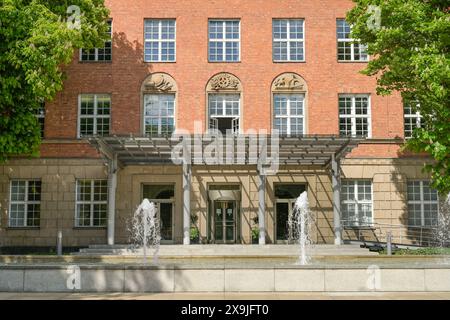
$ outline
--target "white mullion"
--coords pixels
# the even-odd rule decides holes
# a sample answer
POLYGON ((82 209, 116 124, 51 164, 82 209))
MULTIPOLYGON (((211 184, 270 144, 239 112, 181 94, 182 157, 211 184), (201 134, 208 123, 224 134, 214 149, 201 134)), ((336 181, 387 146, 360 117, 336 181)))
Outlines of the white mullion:
POLYGON ((355 207, 355 212, 357 219, 357 224, 360 225, 359 209, 358 192, 358 181, 354 181, 353 183, 354 187, 355 207))
POLYGON ((93 135, 97 135, 97 107, 98 99, 97 101, 97 96, 95 93, 94 98, 94 106, 93 123, 93 135))
POLYGON ((26 227, 28 226, 27 220, 28 212, 28 194, 29 180, 25 181, 25 189, 24 206, 24 219, 23 226, 26 227))
POLYGON ((92 227, 94 226, 93 222, 94 212, 94 180, 91 180, 91 187, 90 210, 90 226, 92 227))
POLYGON ((159 20, 158 23, 158 61, 161 62, 162 62, 162 20, 159 20))
POLYGON ((291 57, 290 53, 291 55, 290 46, 291 46, 290 39, 290 21, 289 19, 285 21, 287 21, 287 57, 288 61, 292 61, 291 57))
MULTIPOLYGON (((291 119, 291 96, 288 95, 286 96, 287 100, 287 124, 288 134, 290 135, 292 134, 291 119)), ((289 25, 288 26, 289 28, 289 25)))
POLYGON ((226 61, 226 42, 227 44, 226 37, 226 21, 222 21, 223 36, 222 40, 223 46, 223 54, 222 52, 223 57, 222 58, 225 63, 226 61))
POLYGON ((421 226, 423 226, 425 225, 424 210, 424 203, 423 186, 423 181, 420 181, 420 195, 421 213, 421 226))
POLYGON ((356 136, 356 100, 355 96, 352 96, 351 99, 351 134, 352 136, 356 136))

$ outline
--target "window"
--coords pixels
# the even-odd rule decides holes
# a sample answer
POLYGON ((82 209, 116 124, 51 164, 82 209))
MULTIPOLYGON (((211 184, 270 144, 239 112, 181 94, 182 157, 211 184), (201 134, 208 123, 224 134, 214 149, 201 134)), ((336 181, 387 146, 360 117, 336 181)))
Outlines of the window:
POLYGON ((109 95, 103 94, 82 94, 79 99, 79 137, 88 136, 99 135, 101 136, 109 134, 110 130, 111 99, 109 95))
POLYGON ((240 20, 209 20, 209 62, 236 62, 240 61, 240 20))
POLYGON ((240 94, 209 94, 209 115, 210 123, 209 128, 218 130, 224 134, 228 131, 235 133, 239 133, 240 111, 240 94))
POLYGON ((274 94, 274 128, 278 130, 281 135, 300 135, 304 134, 305 121, 304 112, 304 94, 274 94))
POLYGON ((364 45, 359 43, 359 41, 351 38, 350 34, 351 32, 351 28, 349 24, 343 19, 337 19, 337 30, 338 52, 338 61, 368 61, 367 47, 364 45))
POLYGON ((36 117, 40 126, 41 138, 44 138, 45 120, 45 103, 42 103, 36 113, 36 117))
POLYGON ((175 130, 175 94, 146 94, 144 97, 144 118, 145 134, 150 136, 171 135, 175 130))
POLYGON ((273 60, 279 62, 288 61, 286 62, 300 61, 304 61, 304 19, 277 19, 273 21, 273 60))
POLYGON ((174 62, 176 59, 176 22, 172 19, 167 19, 163 20, 159 19, 145 19, 145 29, 144 33, 145 41, 145 51, 144 58, 145 62, 174 62))
POLYGON ((107 180, 77 180, 76 185, 76 210, 75 225, 78 227, 105 227, 107 222, 108 190, 107 180))
POLYGON ((173 217, 175 201, 175 185, 143 185, 143 197, 154 203, 157 209, 157 214, 159 219, 161 234, 160 232, 162 242, 173 242, 173 231, 174 221, 173 217))
POLYGON ((295 232, 289 227, 289 223, 292 219, 293 216, 295 203, 297 199, 306 189, 306 185, 300 184, 290 184, 282 185, 274 184, 274 192, 276 200, 276 206, 275 204, 276 213, 276 229, 276 238, 277 242, 285 242, 289 240, 295 240, 295 232))
MULTIPOLYGON (((112 40, 108 40, 105 44, 103 48, 86 49, 81 49, 80 60, 83 61, 97 62, 100 61, 111 61, 112 59, 112 40)), ((108 35, 110 39, 112 39, 112 20, 110 20, 106 23, 108 23, 108 35)))
POLYGON ((408 181, 407 185, 408 207, 408 224, 411 226, 434 226, 437 224, 439 204, 438 192, 430 187, 430 183, 427 181, 408 181))
POLYGON ((20 180, 12 180, 11 183, 9 227, 38 227, 40 224, 40 213, 41 191, 41 181, 35 180, 28 181, 20 180))
POLYGON ((339 95, 339 122, 340 135, 347 136, 358 136, 371 137, 371 114, 370 97, 367 95, 339 95))
POLYGON ((414 130, 421 127, 422 119, 422 117, 418 111, 414 111, 417 109, 410 104, 404 104, 404 135, 406 139, 411 138, 412 138, 414 130))
POLYGON ((342 181, 341 190, 341 207, 343 223, 346 226, 369 226, 373 223, 372 202, 372 185, 371 181, 353 180, 342 181))

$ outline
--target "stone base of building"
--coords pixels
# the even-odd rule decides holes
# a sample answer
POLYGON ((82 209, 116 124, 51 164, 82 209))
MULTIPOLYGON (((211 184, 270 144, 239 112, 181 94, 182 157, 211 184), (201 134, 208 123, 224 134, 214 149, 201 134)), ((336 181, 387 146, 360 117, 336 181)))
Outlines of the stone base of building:
MULTIPOLYGON (((63 247, 84 247, 90 245, 107 243, 107 229, 105 224, 97 226, 76 226, 77 203, 77 180, 108 180, 108 169, 102 160, 60 159, 36 159, 32 160, 12 160, 0 167, 0 247, 55 247, 58 231, 62 231, 63 247), (11 226, 10 222, 11 180, 41 180, 41 194, 39 226, 11 226)), ((192 242, 224 244, 250 244, 254 242, 258 221, 258 174, 255 166, 192 166, 190 206, 192 230, 192 242)), ((117 177, 115 228, 115 243, 130 243, 129 227, 132 215, 143 198, 155 198, 162 216, 162 228, 163 244, 183 244, 183 168, 172 165, 129 166, 119 169, 117 177)), ((308 166, 283 166, 277 175, 267 177, 265 196, 266 243, 286 243, 288 236, 286 221, 295 197, 289 194, 307 190, 314 221, 312 240, 316 243, 334 243, 333 198, 332 184, 329 170, 322 167, 308 166)), ((399 234, 404 233, 404 240, 413 243, 418 239, 409 239, 407 227, 408 221, 406 182, 411 179, 429 179, 422 170, 424 159, 346 159, 341 162, 342 179, 367 180, 372 182, 372 220, 378 224, 377 230, 351 228, 343 230, 343 238, 371 237, 384 241, 385 231, 382 226, 397 225, 399 234)))

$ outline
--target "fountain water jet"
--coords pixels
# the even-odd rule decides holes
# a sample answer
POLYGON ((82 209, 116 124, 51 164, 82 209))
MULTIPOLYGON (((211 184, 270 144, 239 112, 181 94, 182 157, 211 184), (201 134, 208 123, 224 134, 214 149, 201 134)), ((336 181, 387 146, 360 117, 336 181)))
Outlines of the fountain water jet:
POLYGON ((435 229, 434 236, 436 242, 438 246, 443 247, 450 247, 450 193, 445 201, 444 199, 440 204, 437 222, 437 225, 435 229))
POLYGON ((289 218, 288 222, 289 228, 289 240, 298 242, 300 251, 298 264, 303 265, 308 265, 311 259, 307 251, 308 250, 308 246, 312 244, 312 241, 310 236, 311 228, 313 220, 309 206, 307 192, 305 191, 298 197, 296 201, 294 206, 293 213, 289 218))
POLYGON ((144 199, 135 212, 131 224, 131 240, 135 246, 142 247, 144 264, 147 264, 147 250, 149 246, 154 248, 153 261, 156 265, 158 262, 158 256, 161 238, 160 235, 160 225, 155 204, 150 202, 148 199, 144 199))

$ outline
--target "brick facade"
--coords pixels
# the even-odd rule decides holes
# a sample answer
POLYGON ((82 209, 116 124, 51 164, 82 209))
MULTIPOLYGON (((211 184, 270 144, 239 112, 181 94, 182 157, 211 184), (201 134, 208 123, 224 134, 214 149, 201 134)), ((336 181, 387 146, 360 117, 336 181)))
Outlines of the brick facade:
MULTIPOLYGON (((207 125, 207 83, 214 75, 225 72, 236 76, 241 83, 242 125, 243 132, 249 129, 272 129, 272 83, 282 73, 295 73, 305 80, 307 87, 306 113, 307 117, 306 134, 339 135, 338 94, 369 94, 371 98, 372 139, 362 144, 350 154, 343 164, 344 178, 359 179, 372 179, 374 192, 374 218, 386 223, 405 223, 405 180, 410 179, 426 179, 420 169, 426 159, 400 152, 403 136, 403 105, 399 94, 383 97, 376 95, 376 79, 358 73, 367 65, 363 62, 337 62, 336 18, 344 18, 353 3, 349 0, 227 0, 136 0, 130 1, 106 0, 113 23, 113 39, 112 62, 80 62, 78 51, 70 65, 65 68, 67 76, 63 91, 58 94, 55 100, 46 104, 45 139, 41 148, 41 159, 29 160, 14 160, 0 168, 0 240, 0 246, 54 246, 57 229, 63 229, 65 246, 82 246, 106 242, 106 231, 102 229, 74 229, 75 197, 75 179, 107 179, 107 173, 99 153, 83 139, 77 139, 78 107, 78 95, 90 93, 111 95, 111 134, 141 136, 143 118, 141 89, 144 80, 154 73, 168 73, 176 82, 176 128, 194 131, 194 121, 201 121, 204 130, 207 125), (14 179, 26 179, 39 178, 43 182, 41 217, 42 223, 39 230, 14 230, 7 228, 8 218, 9 180, 14 179), (232 18, 241 20, 241 61, 234 63, 208 63, 208 22, 209 18, 232 18), (273 18, 302 18, 305 22, 305 62, 291 63, 272 62, 272 22, 273 18), (144 63, 144 22, 145 18, 176 19, 176 63, 144 63), (59 217, 65 225, 57 225, 54 219, 59 217)), ((174 167, 125 167, 119 172, 116 205, 116 242, 127 242, 126 223, 141 198, 140 184, 169 181, 177 185, 174 219, 174 240, 178 243, 182 240, 181 169, 174 167)), ((308 183, 314 209, 318 216, 315 240, 322 243, 333 243, 333 212, 331 180, 324 168, 296 168, 281 172, 279 176, 269 180, 267 200, 268 239, 273 242, 274 216, 273 182, 308 183)), ((240 183, 247 198, 242 200, 242 243, 251 243, 251 226, 248 221, 258 210, 256 176, 254 168, 222 169, 197 168, 194 172, 192 187, 191 206, 194 213, 201 217, 198 224, 201 234, 205 239, 208 205, 205 190, 209 181, 240 183), (242 170, 237 175, 233 170, 242 170)))

